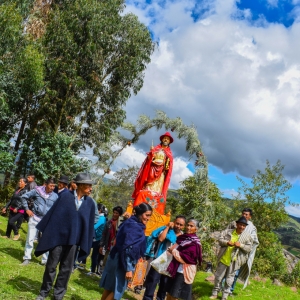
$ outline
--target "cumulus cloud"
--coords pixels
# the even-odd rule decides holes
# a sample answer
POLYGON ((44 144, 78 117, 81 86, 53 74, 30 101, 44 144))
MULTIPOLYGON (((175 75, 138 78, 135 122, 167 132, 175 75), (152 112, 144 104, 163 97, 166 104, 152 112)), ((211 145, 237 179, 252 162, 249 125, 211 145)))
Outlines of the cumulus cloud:
POLYGON ((300 207, 292 206, 287 206, 286 208, 286 212, 290 215, 298 217, 300 217, 300 207))
MULTIPOLYGON (((265 166, 266 158, 273 163, 280 159, 286 166, 285 171, 291 180, 299 177, 300 162, 298 157, 300 150, 300 77, 299 46, 300 24, 296 22, 288 29, 281 24, 266 24, 259 26, 249 22, 250 11, 242 12, 236 7, 236 1, 230 0, 203 1, 173 0, 160 1, 154 0, 147 4, 141 0, 128 1, 126 12, 133 11, 149 27, 159 44, 147 69, 143 88, 137 96, 130 99, 126 108, 129 121, 135 120, 140 114, 153 114, 156 108, 166 111, 170 117, 181 117, 187 125, 193 123, 197 126, 200 140, 210 163, 227 172, 237 172, 244 176, 249 176, 265 166), (240 18, 241 13, 249 17, 240 18)), ((173 149, 178 157, 186 157, 184 144, 174 142, 173 149)), ((138 146, 143 148, 145 139, 138 146)))

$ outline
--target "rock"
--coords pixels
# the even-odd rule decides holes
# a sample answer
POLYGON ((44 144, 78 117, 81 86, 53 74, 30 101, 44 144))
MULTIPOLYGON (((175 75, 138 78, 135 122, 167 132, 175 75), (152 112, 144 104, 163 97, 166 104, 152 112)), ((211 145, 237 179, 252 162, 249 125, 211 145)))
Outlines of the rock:
POLYGON ((283 286, 283 285, 278 279, 274 279, 272 283, 277 286, 283 286))
POLYGON ((208 281, 214 283, 215 277, 213 274, 212 276, 210 276, 206 278, 205 277, 205 281, 208 281))

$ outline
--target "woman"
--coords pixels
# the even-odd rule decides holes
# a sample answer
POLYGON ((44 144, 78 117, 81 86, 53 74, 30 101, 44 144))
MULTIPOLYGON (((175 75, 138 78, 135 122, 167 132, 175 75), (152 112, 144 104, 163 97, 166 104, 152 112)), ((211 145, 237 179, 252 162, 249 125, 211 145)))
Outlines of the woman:
POLYGON ((22 202, 21 195, 25 194, 28 191, 26 187, 27 181, 25 178, 20 178, 18 183, 18 187, 16 191, 14 193, 12 197, 3 209, 2 212, 5 213, 9 207, 9 218, 7 226, 6 234, 7 235, 2 237, 5 238, 10 238, 11 232, 12 231, 14 231, 14 236, 13 240, 16 241, 20 239, 19 229, 21 225, 24 218, 24 214, 25 212, 23 208, 22 210, 22 202))
MULTIPOLYGON (((91 265, 91 272, 87 273, 87 275, 101 275, 100 273, 100 269, 96 270, 98 260, 98 256, 100 256, 99 250, 100 246, 99 244, 106 221, 106 219, 104 215, 105 207, 103 204, 97 204, 99 215, 98 223, 94 224, 95 235, 92 246, 91 265)), ((98 267, 100 267, 99 264, 98 267)))
POLYGON ((166 286, 167 296, 167 300, 174 300, 178 299, 191 300, 192 298, 192 285, 197 269, 197 264, 201 265, 202 259, 202 253, 201 244, 199 239, 196 234, 199 227, 199 222, 194 219, 190 219, 187 223, 186 229, 186 233, 178 236, 176 242, 173 246, 168 249, 169 252, 173 254, 173 259, 170 264, 167 270, 172 277, 168 278, 166 286))
POLYGON ((151 206, 145 203, 142 203, 134 207, 134 215, 122 223, 117 234, 115 246, 112 249, 110 253, 99 285, 104 288, 104 291, 101 300, 118 300, 122 298, 129 280, 132 278, 135 265, 140 257, 143 257, 146 249, 146 240, 144 232, 146 225, 152 214, 152 210, 151 206))

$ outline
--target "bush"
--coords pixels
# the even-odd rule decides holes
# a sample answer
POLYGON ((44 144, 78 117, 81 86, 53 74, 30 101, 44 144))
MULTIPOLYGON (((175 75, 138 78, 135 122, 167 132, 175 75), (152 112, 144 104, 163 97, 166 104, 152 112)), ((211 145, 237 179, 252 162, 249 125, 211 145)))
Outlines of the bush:
POLYGON ((272 232, 259 232, 258 236, 260 243, 259 247, 257 249, 256 254, 253 265, 252 270, 255 274, 255 272, 263 276, 269 277, 272 279, 282 279, 285 275, 287 271, 287 267, 285 258, 283 254, 283 248, 276 234, 272 232))
POLYGON ((296 286, 298 289, 300 286, 300 260, 296 265, 292 272, 291 273, 287 273, 283 276, 282 281, 286 284, 292 286, 296 286))

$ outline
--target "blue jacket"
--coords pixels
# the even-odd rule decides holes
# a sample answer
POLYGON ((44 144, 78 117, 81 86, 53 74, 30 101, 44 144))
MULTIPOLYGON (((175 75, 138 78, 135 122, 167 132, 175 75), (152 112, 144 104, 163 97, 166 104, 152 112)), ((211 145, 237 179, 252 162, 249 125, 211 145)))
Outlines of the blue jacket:
POLYGON ((26 209, 24 210, 28 210, 28 204, 27 199, 28 201, 31 197, 33 200, 33 206, 32 210, 35 215, 39 217, 43 217, 49 210, 55 202, 59 196, 55 193, 53 191, 47 199, 42 196, 38 191, 37 189, 34 189, 30 191, 22 195, 22 206, 26 209))
POLYGON ((95 225, 94 223, 95 235, 95 239, 96 241, 100 241, 106 221, 106 216, 105 218, 104 214, 100 214, 98 221, 95 225))
POLYGON ((145 255, 151 257, 156 257, 160 256, 163 252, 167 250, 169 244, 174 244, 176 241, 177 237, 173 229, 169 229, 169 230, 164 241, 159 243, 158 238, 161 233, 166 227, 167 226, 162 226, 153 231, 149 237, 147 239, 147 244, 146 248, 145 255), (158 248, 156 252, 157 253, 154 253, 155 243, 158 243, 158 248))

